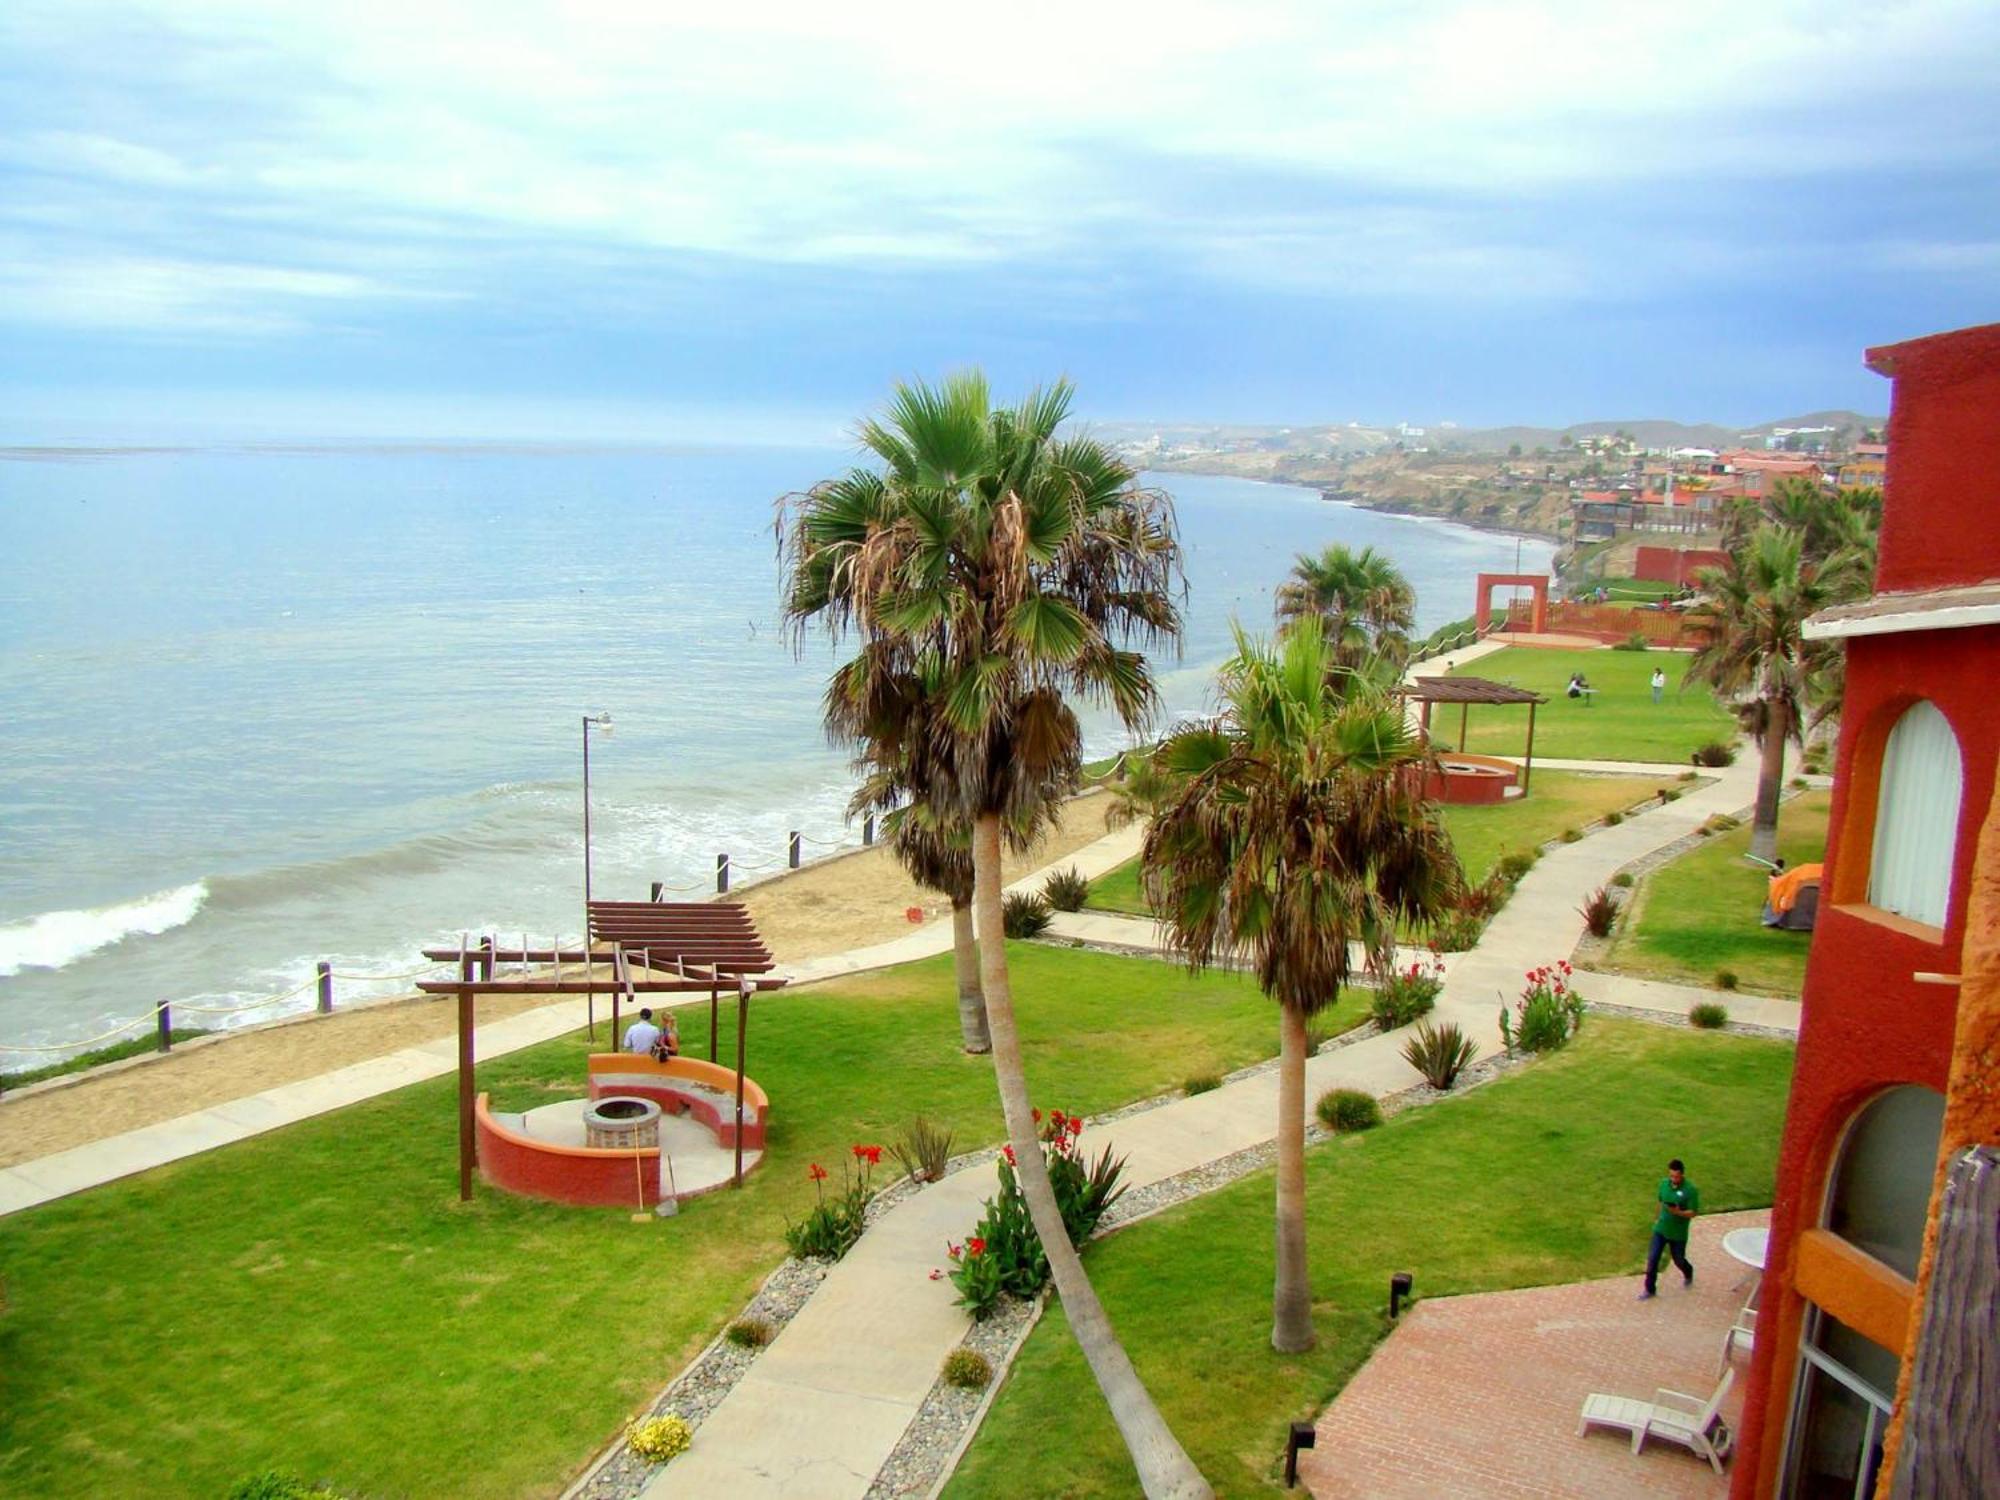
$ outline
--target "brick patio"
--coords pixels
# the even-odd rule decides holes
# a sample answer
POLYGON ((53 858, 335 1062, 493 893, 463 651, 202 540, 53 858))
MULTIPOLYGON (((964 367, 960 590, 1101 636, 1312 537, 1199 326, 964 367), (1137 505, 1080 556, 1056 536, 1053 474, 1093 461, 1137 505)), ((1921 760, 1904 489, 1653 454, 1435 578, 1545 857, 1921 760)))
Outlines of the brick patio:
MULTIPOLYGON (((1767 1212, 1707 1216, 1695 1221, 1689 1253, 1698 1274, 1690 1291, 1669 1263, 1655 1299, 1640 1303, 1638 1276, 1419 1302, 1317 1422, 1317 1447, 1300 1455, 1301 1479, 1319 1500, 1610 1500, 1633 1495, 1719 1500, 1728 1484, 1685 1447, 1652 1442, 1635 1458, 1627 1435, 1598 1427, 1582 1438, 1575 1431, 1581 1402, 1591 1391, 1648 1398, 1661 1386, 1704 1397, 1713 1389, 1723 1336, 1749 1291, 1749 1272, 1720 1250, 1720 1238, 1730 1229, 1768 1222, 1767 1212)), ((1725 1416, 1734 1426, 1748 1355, 1741 1353, 1725 1416)))

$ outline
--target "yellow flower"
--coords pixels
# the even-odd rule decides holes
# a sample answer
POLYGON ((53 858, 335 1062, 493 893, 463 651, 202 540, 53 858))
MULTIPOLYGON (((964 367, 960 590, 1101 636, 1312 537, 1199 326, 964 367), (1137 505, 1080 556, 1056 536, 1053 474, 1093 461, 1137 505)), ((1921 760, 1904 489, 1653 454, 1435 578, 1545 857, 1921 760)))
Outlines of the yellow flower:
POLYGON ((654 1418, 636 1421, 628 1428, 627 1439, 630 1449, 641 1458, 653 1463, 665 1462, 685 1451, 691 1444, 691 1430, 685 1420, 675 1414, 668 1413, 654 1418))

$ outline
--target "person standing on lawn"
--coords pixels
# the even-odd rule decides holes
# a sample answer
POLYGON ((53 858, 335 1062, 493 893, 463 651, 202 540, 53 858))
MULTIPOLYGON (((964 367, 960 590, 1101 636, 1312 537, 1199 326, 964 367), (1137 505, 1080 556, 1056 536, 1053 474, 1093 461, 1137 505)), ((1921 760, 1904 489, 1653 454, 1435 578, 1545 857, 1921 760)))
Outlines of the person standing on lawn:
POLYGON ((1695 1271, 1686 1254, 1689 1225, 1700 1209, 1699 1191, 1686 1177, 1683 1161, 1674 1158, 1668 1164, 1668 1176, 1660 1182, 1656 1195, 1660 1210, 1651 1234, 1641 1301, 1656 1295, 1658 1270, 1664 1251, 1683 1274, 1685 1285, 1691 1287, 1695 1271))
POLYGON ((1666 678, 1663 668, 1656 667, 1651 676, 1650 683, 1653 703, 1657 705, 1663 701, 1663 692, 1666 682, 1666 678))

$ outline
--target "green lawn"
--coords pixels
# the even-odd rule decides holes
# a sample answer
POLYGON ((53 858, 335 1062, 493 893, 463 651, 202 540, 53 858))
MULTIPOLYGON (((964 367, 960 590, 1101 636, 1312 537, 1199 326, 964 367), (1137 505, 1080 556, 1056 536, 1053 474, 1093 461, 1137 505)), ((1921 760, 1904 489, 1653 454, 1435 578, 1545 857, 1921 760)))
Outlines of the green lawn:
MULTIPOLYGON (((1116 1234, 1091 1250, 1090 1272, 1122 1339, 1171 1426, 1221 1496, 1279 1492, 1285 1424, 1315 1417, 1384 1336, 1387 1281, 1392 1271, 1413 1271, 1419 1295, 1447 1295, 1638 1271, 1653 1213, 1652 1190, 1669 1155, 1686 1157, 1710 1212, 1768 1205, 1793 1052, 1785 1043, 1595 1019, 1572 1049, 1474 1094, 1399 1116, 1377 1130, 1312 1149, 1308 1165, 1308 1209, 1318 1348, 1300 1357, 1270 1350, 1272 1179, 1267 1171, 1116 1234)), ((1134 1495, 1131 1466, 1056 1303, 1031 1337, 947 1492, 951 1500, 1134 1495)), ((1423 1413, 1411 1412, 1410 1441, 1422 1442, 1423 1413)))
MULTIPOLYGON (((1689 657, 1684 653, 1659 651, 1563 650, 1512 647, 1468 664, 1461 674, 1509 683, 1541 693, 1550 700, 1536 710, 1535 753, 1553 758, 1687 762, 1692 751, 1709 740, 1734 740, 1736 727, 1705 687, 1680 685, 1689 657), (1569 676, 1580 669, 1597 692, 1592 700, 1571 700, 1563 695, 1569 676), (1665 700, 1657 706, 1651 702, 1649 679, 1656 666, 1667 674, 1665 700)), ((1527 706, 1472 707, 1466 750, 1520 756, 1526 740, 1527 706)), ((1440 747, 1457 747, 1460 715, 1450 704, 1433 707, 1433 729, 1440 747)))
MULTIPOLYGON (((624 1211, 567 1209, 481 1189, 468 1207, 456 1203, 454 1081, 444 1078, 0 1221, 0 1494, 217 1497, 248 1470, 284 1466, 366 1496, 547 1496, 705 1343, 782 1255, 782 1222, 809 1203, 808 1162, 837 1167, 852 1142, 885 1141, 919 1108, 956 1130, 963 1149, 1002 1133, 990 1061, 960 1054, 949 956, 759 1001, 749 1036, 751 1071, 772 1095, 771 1157, 742 1190, 700 1198, 674 1220, 634 1226, 624 1211)), ((1010 946, 1028 1069, 1040 1104, 1091 1113, 1172 1088, 1193 1072, 1231 1070, 1275 1053, 1274 1008, 1240 975, 1192 979, 1174 965, 1031 945, 1010 946)), ((579 1035, 482 1065, 481 1080, 501 1108, 518 1109, 581 1093, 585 1044, 579 1035)), ((681 1031, 691 1054, 706 1054, 706 1014, 690 1008, 681 1031)))
MULTIPOLYGON (((1451 806, 1444 809, 1445 822, 1470 879, 1483 880, 1505 852, 1534 849, 1572 827, 1581 827, 1612 811, 1623 811, 1652 797, 1660 785, 1656 779, 1543 770, 1532 774, 1528 796, 1492 806, 1451 806)), ((1111 870, 1092 883, 1088 906, 1093 909, 1143 916, 1151 915, 1139 886, 1139 866, 1136 858, 1111 870)))
MULTIPOLYGON (((1744 988, 1795 996, 1801 993, 1811 933, 1765 928, 1760 921, 1769 872, 1745 859, 1752 832, 1747 822, 1741 828, 1713 838, 1646 878, 1638 888, 1632 914, 1621 923, 1605 968, 1652 978, 1711 985, 1718 970, 1734 971, 1744 988)), ((1779 816, 1779 852, 1791 865, 1821 860, 1826 844, 1830 799, 1828 792, 1807 792, 1783 804, 1779 816)))

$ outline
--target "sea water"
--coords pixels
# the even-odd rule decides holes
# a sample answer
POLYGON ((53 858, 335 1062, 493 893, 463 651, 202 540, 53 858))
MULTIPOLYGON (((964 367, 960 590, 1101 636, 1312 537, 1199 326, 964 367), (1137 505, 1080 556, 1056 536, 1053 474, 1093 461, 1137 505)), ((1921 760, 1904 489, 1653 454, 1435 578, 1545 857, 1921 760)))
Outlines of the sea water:
MULTIPOLYGON (((130 451, 0 461, 0 1066, 38 1060, 7 1047, 83 1040, 166 999, 197 1024, 192 1006, 227 1006, 295 987, 324 959, 346 974, 409 971, 422 945, 490 930, 543 942, 581 927, 583 714, 610 711, 614 733, 591 743, 593 893, 637 900, 657 881, 691 896, 713 888, 715 855, 729 852, 742 880, 782 866, 791 829, 811 856, 859 839, 843 815, 853 777, 819 728, 820 695, 835 652, 817 636, 796 648, 781 629, 772 502, 856 462, 848 449, 403 449, 130 451)), ((1147 475, 1174 495, 1187 557, 1186 633, 1181 658, 1157 662, 1169 718, 1203 711, 1234 620, 1268 630, 1271 594, 1298 554, 1336 540, 1385 549, 1417 586, 1420 631, 1469 613, 1475 572, 1546 567, 1547 545, 1330 504, 1311 490, 1215 477, 1147 475)), ((1127 743, 1102 712, 1086 721, 1093 754, 1127 743)), ((343 999, 408 987, 341 983, 343 999)))

